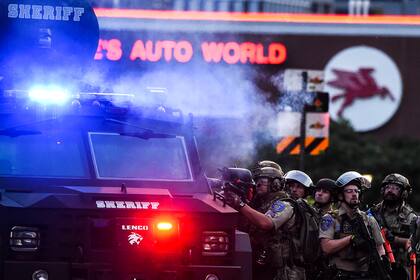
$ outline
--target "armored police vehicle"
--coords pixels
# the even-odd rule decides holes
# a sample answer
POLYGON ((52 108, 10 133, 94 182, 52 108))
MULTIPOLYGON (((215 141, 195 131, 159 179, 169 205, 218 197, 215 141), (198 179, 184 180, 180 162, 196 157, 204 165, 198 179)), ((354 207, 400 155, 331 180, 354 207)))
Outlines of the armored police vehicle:
POLYGON ((138 102, 138 96, 124 93, 89 92, 77 82, 85 66, 79 63, 93 58, 98 38, 98 25, 91 7, 83 0, 65 1, 20 1, 7 0, 0 3, 2 22, 5 32, 1 34, 0 71, 0 279, 9 280, 109 280, 188 279, 216 280, 221 279, 250 279, 251 272, 249 239, 247 235, 235 230, 239 214, 213 197, 209 182, 200 163, 193 131, 192 116, 185 117, 180 111, 167 108, 158 102, 146 106, 138 102))

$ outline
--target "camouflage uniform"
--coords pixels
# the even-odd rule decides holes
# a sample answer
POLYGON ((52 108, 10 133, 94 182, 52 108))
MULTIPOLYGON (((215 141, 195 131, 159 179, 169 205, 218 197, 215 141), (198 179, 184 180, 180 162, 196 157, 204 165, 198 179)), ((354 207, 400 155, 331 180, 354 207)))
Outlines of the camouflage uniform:
MULTIPOLYGON (((270 257, 272 266, 276 268, 276 274, 273 280, 305 280, 306 276, 305 267, 302 253, 303 251, 302 244, 300 244, 300 232, 302 224, 298 219, 297 210, 293 207, 292 203, 287 201, 277 200, 270 207, 265 215, 270 218, 274 226, 272 235, 268 242, 270 249, 270 257)), ((298 184, 304 188, 305 196, 309 194, 313 184, 311 178, 304 172, 297 170, 291 170, 285 174, 284 178, 286 183, 286 189, 292 197, 288 184, 298 184)))
MULTIPOLYGON (((267 241, 268 254, 267 263, 269 268, 273 268, 273 275, 265 275, 266 278, 259 277, 255 279, 293 280, 305 280, 305 270, 303 266, 303 255, 296 252, 303 252, 302 247, 299 243, 301 223, 296 214, 297 210, 291 205, 294 205, 293 201, 284 201, 281 199, 276 199, 269 207, 265 215, 272 226, 265 236, 267 241)), ((286 184, 289 182, 286 180, 293 180, 293 187, 296 193, 296 189, 303 188, 303 194, 307 194, 312 185, 312 181, 307 174, 300 171, 295 170, 288 172, 289 176, 285 176, 286 184)), ((241 205, 240 198, 230 192, 227 198, 228 203, 234 207, 246 207, 241 205)), ((256 210, 249 207, 244 211, 240 208, 247 218, 251 217, 255 217, 256 210)), ((268 168, 273 169, 272 167, 264 167, 260 170, 264 175, 259 173, 256 177, 265 178, 263 177, 273 178, 268 175, 268 168)), ((280 178, 278 175, 276 178, 280 178)))
MULTIPOLYGON (((379 219, 383 224, 381 225, 385 227, 396 237, 407 238, 407 240, 411 236, 413 227, 417 221, 417 215, 409 205, 404 202, 396 207, 392 208, 388 208, 384 207, 383 202, 373 206, 371 210, 379 219)), ((396 261, 394 270, 400 268, 404 269, 407 275, 409 275, 408 259, 408 255, 406 249, 394 243, 393 240, 388 240, 390 241, 394 256, 396 261)))
MULTIPOLYGON (((260 178, 265 178, 269 180, 269 185, 266 193, 262 194, 257 193, 253 199, 249 204, 249 206, 261 213, 266 213, 274 201, 288 197, 284 191, 280 190, 282 185, 283 173, 280 166, 273 162, 268 161, 257 162, 257 168, 253 169, 254 180, 258 182, 260 178)), ((248 231, 250 236, 253 256, 253 279, 273 279, 275 271, 267 259, 269 250, 267 241, 271 237, 271 232, 264 231, 252 224, 247 222, 248 231)))
POLYGON ((304 264, 302 256, 296 252, 302 251, 301 244, 299 244, 300 229, 300 225, 296 217, 294 209, 290 202, 277 200, 270 207, 266 214, 273 222, 275 234, 273 234, 268 242, 270 249, 270 257, 272 265, 277 269, 276 273, 275 280, 302 280, 306 279, 304 264))
MULTIPOLYGON (((338 277, 334 279, 373 279, 375 278, 369 275, 369 264, 368 266, 369 252, 349 246, 332 255, 329 261, 330 265, 336 267, 343 278, 338 277)), ((327 214, 322 217, 320 228, 320 239, 324 238, 331 239, 339 239, 350 235, 354 235, 355 233, 352 227, 349 216, 347 214, 346 208, 339 206, 337 215, 331 214, 327 214)), ((361 214, 369 230, 377 245, 380 245, 384 243, 378 223, 374 218, 359 210, 355 210, 361 214)))
POLYGON ((396 261, 394 265, 391 274, 392 278, 400 280, 407 279, 410 273, 409 268, 408 254, 406 248, 400 244, 393 241, 395 237, 408 239, 415 234, 418 217, 411 207, 405 201, 411 192, 411 187, 407 178, 397 173, 386 175, 381 185, 381 192, 384 197, 385 193, 385 189, 388 184, 394 184, 400 186, 400 196, 394 205, 386 204, 386 200, 381 202, 370 209, 375 218, 379 221, 380 225, 392 234, 387 234, 389 240, 391 244, 392 250, 396 261))
MULTIPOLYGON (((253 256, 253 261, 254 279, 272 279, 274 273, 272 268, 267 259, 268 255, 268 241, 272 235, 271 232, 264 231, 258 228, 254 225, 247 222, 248 226, 248 231, 250 236, 253 256)), ((262 197, 256 197, 249 205, 254 209, 262 213, 266 213, 269 209, 273 202, 281 199, 288 198, 287 194, 283 191, 278 191, 273 193, 269 193, 262 197)))

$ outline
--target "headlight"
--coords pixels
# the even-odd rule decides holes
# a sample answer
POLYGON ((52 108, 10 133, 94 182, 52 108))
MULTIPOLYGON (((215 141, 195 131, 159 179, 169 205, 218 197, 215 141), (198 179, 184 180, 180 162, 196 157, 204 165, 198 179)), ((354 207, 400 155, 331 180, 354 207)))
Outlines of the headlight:
POLYGON ((205 231, 204 233, 203 231, 202 248, 202 255, 205 256, 223 256, 227 255, 229 248, 229 238, 227 233, 222 231, 205 231))
POLYGON ((17 226, 13 226, 10 232, 10 241, 9 239, 10 248, 14 251, 21 251, 32 252, 38 250, 40 242, 40 236, 39 231, 37 228, 17 226))
POLYGON ((32 275, 32 280, 47 280, 49 279, 48 274, 48 272, 44 270, 39 270, 35 271, 32 275))

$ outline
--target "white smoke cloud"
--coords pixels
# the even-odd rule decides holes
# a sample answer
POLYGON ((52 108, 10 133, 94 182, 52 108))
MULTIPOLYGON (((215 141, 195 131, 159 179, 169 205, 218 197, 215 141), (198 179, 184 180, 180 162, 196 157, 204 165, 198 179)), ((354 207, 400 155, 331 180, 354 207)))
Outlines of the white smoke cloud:
MULTIPOLYGON (((194 114, 198 145, 206 166, 211 166, 214 171, 217 167, 232 166, 239 162, 242 166, 251 164, 257 160, 261 160, 256 153, 259 145, 269 143, 273 144, 288 131, 296 129, 296 117, 286 114, 279 114, 279 111, 299 109, 304 100, 301 95, 292 92, 282 95, 282 99, 276 104, 268 102, 260 91, 255 85, 254 79, 256 74, 251 68, 239 67, 234 68, 229 66, 223 67, 219 65, 213 68, 202 68, 189 65, 188 69, 172 71, 162 70, 151 71, 144 74, 125 74, 114 81, 112 85, 113 92, 135 94, 138 105, 147 105, 158 100, 166 106, 180 110, 186 115, 190 113, 194 114), (167 89, 166 97, 154 97, 150 94, 146 94, 147 88, 152 87, 162 87, 167 89)), ((281 71, 270 81, 281 91, 283 75, 281 71)), ((93 75, 89 79, 100 78, 93 75)))

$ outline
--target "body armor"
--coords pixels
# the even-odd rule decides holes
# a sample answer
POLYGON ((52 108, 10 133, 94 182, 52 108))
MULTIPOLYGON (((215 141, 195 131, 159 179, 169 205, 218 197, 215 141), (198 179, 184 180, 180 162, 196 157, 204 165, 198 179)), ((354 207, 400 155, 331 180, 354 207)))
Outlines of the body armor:
MULTIPOLYGON (((417 216, 413 210, 409 205, 404 202, 398 207, 389 210, 384 208, 383 202, 382 202, 372 207, 372 211, 379 217, 382 226, 388 229, 394 237, 409 238, 414 233, 417 216)), ((395 246, 391 240, 390 240, 394 255, 397 263, 403 266, 407 266, 407 254, 404 248, 395 246)))

